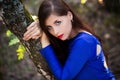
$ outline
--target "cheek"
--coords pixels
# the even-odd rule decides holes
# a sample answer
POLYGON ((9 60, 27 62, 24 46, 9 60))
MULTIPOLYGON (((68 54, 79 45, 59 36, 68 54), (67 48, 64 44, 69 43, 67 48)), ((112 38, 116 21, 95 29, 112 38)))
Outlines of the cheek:
POLYGON ((68 20, 66 24, 66 30, 71 31, 72 27, 72 24, 70 20, 68 20))
POLYGON ((64 24, 64 26, 66 29, 67 31, 67 28, 71 28, 72 26, 70 21, 68 20, 66 20, 64 24))
POLYGON ((49 31, 50 34, 54 36, 54 32, 53 31, 49 31))
POLYGON ((55 31, 49 31, 49 32, 52 36, 57 37, 55 33, 53 32, 55 31))

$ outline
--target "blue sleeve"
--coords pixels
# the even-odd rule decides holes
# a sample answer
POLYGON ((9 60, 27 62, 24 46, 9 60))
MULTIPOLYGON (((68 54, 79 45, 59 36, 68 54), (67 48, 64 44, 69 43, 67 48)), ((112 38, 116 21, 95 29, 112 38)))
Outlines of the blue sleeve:
POLYGON ((47 60, 48 64, 50 67, 53 73, 57 80, 73 80, 76 76, 82 69, 89 59, 93 53, 92 54, 93 50, 92 52, 94 45, 95 47, 95 43, 92 43, 87 41, 83 39, 80 39, 76 40, 72 46, 72 47, 69 54, 68 58, 64 66, 65 67, 61 67, 61 66, 56 57, 54 54, 55 54, 50 44, 49 46, 48 46, 40 50, 41 53, 46 60, 47 60))

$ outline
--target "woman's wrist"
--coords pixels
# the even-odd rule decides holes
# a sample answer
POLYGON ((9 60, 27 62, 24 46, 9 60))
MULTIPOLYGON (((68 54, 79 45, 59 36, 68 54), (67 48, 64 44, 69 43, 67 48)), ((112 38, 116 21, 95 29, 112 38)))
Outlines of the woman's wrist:
POLYGON ((40 40, 42 47, 43 48, 44 48, 50 44, 50 43, 45 33, 43 32, 40 40))
POLYGON ((49 41, 43 40, 45 41, 41 41, 42 48, 44 48, 48 46, 49 45, 50 45, 49 41))

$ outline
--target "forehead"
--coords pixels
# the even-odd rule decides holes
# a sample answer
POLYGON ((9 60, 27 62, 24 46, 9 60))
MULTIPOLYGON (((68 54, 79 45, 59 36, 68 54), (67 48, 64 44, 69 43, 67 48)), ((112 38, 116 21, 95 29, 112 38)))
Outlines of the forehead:
POLYGON ((51 25, 57 20, 61 20, 65 18, 65 16, 59 16, 55 14, 51 14, 47 19, 46 18, 45 25, 51 25))

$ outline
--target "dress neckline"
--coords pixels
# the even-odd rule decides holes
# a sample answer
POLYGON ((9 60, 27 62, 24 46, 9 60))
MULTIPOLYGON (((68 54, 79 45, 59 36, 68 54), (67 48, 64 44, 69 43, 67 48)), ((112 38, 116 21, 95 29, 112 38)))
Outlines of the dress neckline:
POLYGON ((90 32, 86 31, 80 31, 76 36, 68 40, 70 42, 74 40, 79 36, 80 36, 80 35, 85 33, 86 34, 92 35, 90 32))

